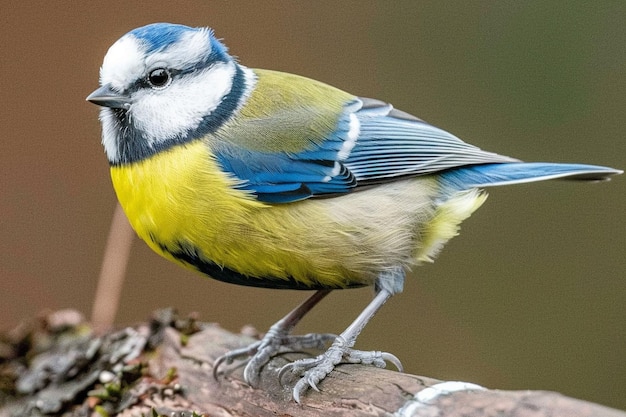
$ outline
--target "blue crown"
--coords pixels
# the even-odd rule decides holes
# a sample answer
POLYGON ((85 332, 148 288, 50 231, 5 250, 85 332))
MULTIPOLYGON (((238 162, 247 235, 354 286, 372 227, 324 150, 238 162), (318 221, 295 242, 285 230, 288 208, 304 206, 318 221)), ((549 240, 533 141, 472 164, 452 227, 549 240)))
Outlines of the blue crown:
POLYGON ((215 38, 211 29, 205 28, 193 28, 185 25, 166 23, 154 23, 132 30, 129 34, 144 42, 147 47, 146 53, 156 52, 176 43, 181 40, 183 34, 191 32, 206 32, 211 46, 211 57, 213 61, 224 61, 228 60, 227 48, 215 38))

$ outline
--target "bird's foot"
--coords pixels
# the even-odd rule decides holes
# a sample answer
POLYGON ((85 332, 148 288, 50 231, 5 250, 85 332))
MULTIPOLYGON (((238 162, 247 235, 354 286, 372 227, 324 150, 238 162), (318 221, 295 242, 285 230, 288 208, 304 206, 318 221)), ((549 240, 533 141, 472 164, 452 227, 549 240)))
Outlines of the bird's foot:
POLYGON ((298 360, 284 366, 279 373, 279 379, 282 379, 286 372, 302 375, 301 379, 296 383, 292 391, 293 399, 299 404, 301 395, 305 393, 309 387, 319 392, 317 384, 325 378, 338 364, 345 363, 371 365, 381 368, 386 368, 386 362, 391 362, 400 372, 404 371, 402 365, 399 359, 394 355, 390 353, 378 351, 363 351, 352 349, 345 340, 340 335, 326 352, 314 358, 304 359, 298 360))
POLYGON ((259 385, 261 369, 275 356, 281 353, 292 352, 310 349, 325 349, 329 342, 334 340, 338 337, 333 334, 317 334, 313 333, 304 335, 291 335, 282 328, 274 328, 274 325, 262 339, 247 346, 237 349, 232 350, 217 358, 213 366, 213 375, 216 380, 218 378, 219 368, 222 364, 231 364, 236 360, 243 359, 247 361, 243 374, 245 380, 250 386, 255 387, 259 385))

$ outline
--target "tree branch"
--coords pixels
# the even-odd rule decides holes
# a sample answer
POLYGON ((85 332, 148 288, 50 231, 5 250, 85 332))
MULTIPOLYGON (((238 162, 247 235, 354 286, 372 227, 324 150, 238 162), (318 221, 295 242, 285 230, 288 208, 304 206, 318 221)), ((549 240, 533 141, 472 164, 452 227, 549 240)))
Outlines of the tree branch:
POLYGON ((97 337, 75 312, 60 311, 1 336, 0 348, 0 416, 49 415, 77 416, 100 415, 138 416, 143 415, 191 416, 195 413, 210 416, 320 416, 445 416, 563 416, 574 417, 593 416, 626 417, 624 412, 544 391, 508 391, 490 390, 468 383, 448 382, 359 365, 340 365, 319 386, 321 393, 309 389, 300 406, 290 399, 290 389, 296 377, 285 377, 282 387, 278 380, 278 371, 282 365, 303 355, 291 354, 275 358, 263 369, 260 388, 252 389, 243 382, 241 366, 231 369, 217 381, 212 376, 212 362, 226 350, 252 342, 252 338, 227 332, 216 325, 197 322, 194 318, 180 319, 169 310, 162 310, 148 323, 97 337))

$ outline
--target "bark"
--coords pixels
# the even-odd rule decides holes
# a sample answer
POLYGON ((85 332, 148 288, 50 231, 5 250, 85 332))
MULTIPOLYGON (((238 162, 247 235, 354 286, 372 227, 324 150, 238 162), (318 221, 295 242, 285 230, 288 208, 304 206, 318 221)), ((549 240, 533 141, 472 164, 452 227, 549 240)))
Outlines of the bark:
POLYGON ((303 355, 291 354, 275 358, 263 369, 260 388, 252 389, 242 379, 242 367, 236 366, 216 381, 212 375, 212 362, 226 350, 252 342, 252 337, 233 334, 214 324, 200 323, 193 318, 179 319, 170 309, 157 312, 151 322, 96 337, 77 313, 64 311, 50 314, 35 322, 3 335, 0 347, 0 416, 56 415, 71 416, 190 416, 195 415, 218 416, 365 416, 593 416, 626 417, 624 412, 546 391, 504 391, 487 389, 468 383, 439 381, 435 379, 358 365, 341 365, 319 384, 320 392, 309 390, 299 405, 291 400, 289 391, 296 377, 288 376, 279 384, 277 373, 282 365, 303 355))

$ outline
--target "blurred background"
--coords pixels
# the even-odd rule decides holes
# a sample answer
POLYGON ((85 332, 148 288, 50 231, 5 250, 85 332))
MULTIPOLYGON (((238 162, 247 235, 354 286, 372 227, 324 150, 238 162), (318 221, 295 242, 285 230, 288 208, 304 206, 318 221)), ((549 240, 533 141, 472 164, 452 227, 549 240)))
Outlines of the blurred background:
MULTIPOLYGON (((0 330, 7 330, 44 309, 75 308, 89 316, 115 201, 101 144, 97 108, 84 100, 97 86, 99 66, 109 46, 130 29, 159 20, 213 28, 244 65, 292 72, 318 79, 356 94, 386 100, 485 149, 527 160, 586 162, 626 169, 626 2, 480 0, 476 1, 331 1, 295 2, 267 1, 96 2, 5 2, 1 21, 0 110, 0 330)), ((488 202, 463 226, 461 235, 449 243, 435 264, 415 269, 403 293, 387 304, 361 335, 357 348, 391 351, 401 358, 408 372, 443 379, 471 381, 494 389, 549 389, 614 407, 626 409, 626 176, 602 184, 547 182, 491 190, 488 202)), ((138 240, 133 247, 117 323, 122 326, 146 319, 155 308, 174 306, 182 313, 197 311, 202 319, 235 331, 249 323, 263 331, 309 293, 245 288, 205 279, 162 260, 138 240)), ((340 332, 371 298, 370 289, 335 292, 299 325, 298 331, 340 332)))

